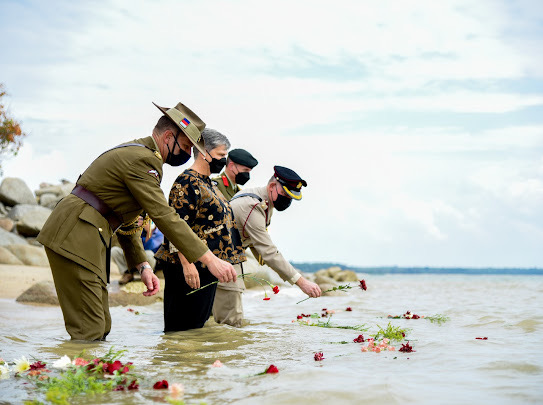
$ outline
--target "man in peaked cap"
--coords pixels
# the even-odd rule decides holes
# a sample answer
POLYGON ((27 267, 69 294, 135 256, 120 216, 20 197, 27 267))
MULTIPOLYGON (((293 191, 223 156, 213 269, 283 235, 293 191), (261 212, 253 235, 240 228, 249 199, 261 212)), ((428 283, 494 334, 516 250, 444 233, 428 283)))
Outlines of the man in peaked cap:
POLYGON ((230 200, 240 189, 239 185, 245 185, 250 178, 250 172, 259 162, 247 151, 243 149, 234 149, 229 152, 226 164, 225 169, 218 177, 212 178, 221 192, 227 200, 230 200))
MULTIPOLYGON (((246 189, 238 193, 231 199, 230 204, 234 213, 235 222, 241 236, 243 248, 249 247, 260 264, 266 264, 280 275, 282 279, 298 286, 304 292, 311 297, 317 297, 321 295, 321 290, 318 285, 305 279, 283 256, 273 242, 267 231, 274 209, 282 211, 288 208, 293 200, 302 200, 302 187, 307 186, 307 182, 291 169, 280 166, 274 166, 274 174, 265 187, 246 189)), ((223 323, 238 327, 242 326, 243 312, 241 295, 245 287, 242 279, 238 278, 236 282, 220 283, 216 292, 213 313, 216 322, 223 323)))
POLYGON ((140 237, 142 228, 136 224, 139 216, 144 210, 163 233, 190 262, 199 261, 206 265, 214 276, 223 282, 236 281, 236 274, 232 265, 217 258, 168 204, 160 187, 163 163, 178 166, 189 160, 192 144, 202 153, 206 154, 201 132, 206 125, 194 112, 179 102, 174 108, 158 107, 164 115, 158 121, 151 136, 120 145, 105 152, 95 159, 79 178, 72 193, 60 201, 49 217, 38 237, 38 241, 44 245, 50 264, 66 328, 72 339, 85 340, 104 340, 111 329, 111 319, 108 306, 108 291, 111 239, 115 231, 125 255, 129 268, 137 268, 148 290, 142 294, 149 297, 159 291, 159 282, 147 261, 140 237))

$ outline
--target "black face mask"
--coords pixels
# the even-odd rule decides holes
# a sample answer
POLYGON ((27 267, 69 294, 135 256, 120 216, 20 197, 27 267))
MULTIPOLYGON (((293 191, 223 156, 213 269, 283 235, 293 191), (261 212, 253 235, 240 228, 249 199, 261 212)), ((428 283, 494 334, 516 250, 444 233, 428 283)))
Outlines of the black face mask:
POLYGON ((292 199, 288 197, 278 194, 277 198, 273 202, 274 208, 278 211, 283 211, 286 209, 291 205, 292 199))
POLYGON ((177 141, 177 135, 174 139, 174 144, 173 149, 175 152, 175 146, 177 145, 179 149, 180 153, 176 155, 173 154, 169 147, 169 145, 167 145, 168 149, 168 154, 166 158, 165 163, 175 167, 181 165, 185 163, 190 159, 191 155, 183 150, 182 151, 181 147, 177 141))
POLYGON ((215 173, 220 173, 226 164, 226 157, 219 159, 217 159, 211 156, 211 155, 208 150, 208 155, 212 158, 211 162, 208 162, 210 169, 211 174, 215 173))
POLYGON ((236 184, 244 185, 245 184, 249 181, 250 177, 250 176, 249 172, 238 172, 235 176, 235 180, 236 184))

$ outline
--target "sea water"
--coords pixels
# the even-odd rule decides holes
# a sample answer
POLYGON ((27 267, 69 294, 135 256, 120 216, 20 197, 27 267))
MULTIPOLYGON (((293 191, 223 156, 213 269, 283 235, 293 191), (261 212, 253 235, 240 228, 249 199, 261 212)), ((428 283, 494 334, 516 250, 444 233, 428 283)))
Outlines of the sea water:
MULTIPOLYGON (((282 287, 280 293, 265 301, 263 290, 248 290, 244 296, 246 326, 240 329, 215 324, 211 319, 203 329, 163 334, 162 304, 131 308, 140 311, 139 316, 123 307, 110 308, 114 326, 106 342, 85 344, 71 342, 67 337, 59 308, 19 304, 13 300, 0 299, 0 358, 11 361, 22 356, 51 362, 66 354, 72 358, 84 349, 89 354, 104 355, 112 345, 117 350, 126 350, 122 360, 133 362, 140 377, 140 390, 77 398, 74 403, 110 403, 125 404, 164 403, 165 391, 152 390, 152 384, 160 379, 184 384, 186 403, 229 404, 302 404, 311 403, 356 404, 360 403, 383 404, 518 404, 543 403, 543 276, 387 275, 378 276, 360 274, 369 287, 366 292, 357 287, 340 296, 315 298, 296 305, 304 296, 298 288, 282 287), (386 351, 379 353, 361 351, 362 344, 351 342, 361 333, 366 338, 389 324, 411 329, 406 336, 416 352, 408 353, 386 351), (300 325, 296 318, 298 314, 322 313, 323 308, 335 311, 329 325, 344 326, 365 325, 366 331, 300 325), (425 319, 387 319, 388 315, 401 315, 407 311, 426 316, 441 314, 451 319, 440 325, 425 319), (258 375, 271 364, 278 366, 279 374, 258 375), (314 361, 316 351, 324 354, 324 361, 314 361), (216 359, 225 365, 219 368, 210 367, 216 359)), ((0 380, 0 404, 17 403, 36 398, 43 400, 32 384, 24 384, 25 380, 13 378, 0 380)))

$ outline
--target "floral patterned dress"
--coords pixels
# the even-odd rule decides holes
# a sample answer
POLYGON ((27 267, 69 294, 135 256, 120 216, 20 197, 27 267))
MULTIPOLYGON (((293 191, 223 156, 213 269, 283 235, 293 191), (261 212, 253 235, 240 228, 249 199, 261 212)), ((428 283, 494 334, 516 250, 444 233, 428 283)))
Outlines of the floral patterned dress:
MULTIPOLYGON (((233 264, 241 263, 246 260, 240 237, 234 222, 233 212, 228 202, 210 178, 191 169, 186 169, 175 181, 170 191, 169 202, 180 216, 207 245, 212 253, 221 259, 233 264)), ((177 250, 166 238, 155 256, 159 262, 159 266, 163 268, 165 279, 164 308, 165 332, 203 327, 211 313, 216 288, 216 284, 190 295, 185 295, 193 289, 185 282, 182 265, 178 257, 177 250)), ((202 263, 196 261, 195 265, 199 273, 200 285, 203 286, 217 280, 202 263)))

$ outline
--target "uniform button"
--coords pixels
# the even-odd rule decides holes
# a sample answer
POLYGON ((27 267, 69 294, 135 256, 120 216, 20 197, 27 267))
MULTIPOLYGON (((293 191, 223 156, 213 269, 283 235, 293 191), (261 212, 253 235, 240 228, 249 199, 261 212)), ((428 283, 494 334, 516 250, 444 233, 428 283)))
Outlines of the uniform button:
POLYGON ((102 228, 98 228, 99 232, 102 232, 102 228))

